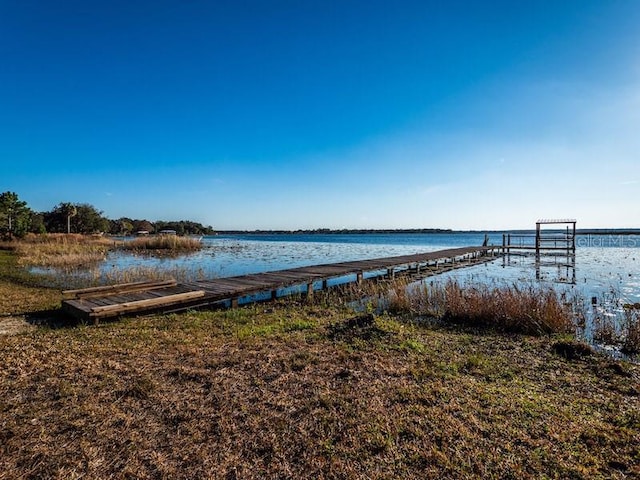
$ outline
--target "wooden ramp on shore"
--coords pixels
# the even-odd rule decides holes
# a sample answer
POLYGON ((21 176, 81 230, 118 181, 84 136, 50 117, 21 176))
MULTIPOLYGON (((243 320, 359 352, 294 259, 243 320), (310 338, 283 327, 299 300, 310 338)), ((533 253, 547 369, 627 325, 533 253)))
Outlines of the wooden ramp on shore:
POLYGON ((417 275, 426 276, 476 263, 485 259, 489 254, 493 254, 497 247, 464 247, 419 254, 328 264, 193 282, 179 283, 174 280, 155 282, 139 282, 64 291, 62 305, 64 311, 83 321, 92 321, 97 324, 99 319, 135 313, 149 313, 159 311, 176 311, 207 307, 225 303, 235 307, 240 299, 267 293, 273 299, 282 294, 293 293, 280 291, 297 287, 306 287, 306 295, 312 295, 315 290, 328 288, 329 281, 344 280, 337 283, 360 282, 367 278, 393 277, 396 273, 409 272, 417 275))

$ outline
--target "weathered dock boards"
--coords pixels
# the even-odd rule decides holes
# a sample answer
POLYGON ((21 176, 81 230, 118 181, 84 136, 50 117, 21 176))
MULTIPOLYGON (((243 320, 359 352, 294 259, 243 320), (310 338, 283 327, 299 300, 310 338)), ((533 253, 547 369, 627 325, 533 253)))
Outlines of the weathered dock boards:
POLYGON ((84 320, 93 320, 96 324, 99 319, 133 313, 146 313, 159 310, 174 311, 208 306, 224 302, 231 302, 231 306, 237 306, 239 298, 270 292, 272 299, 276 297, 279 290, 297 286, 306 286, 306 293, 311 296, 316 288, 327 288, 327 282, 332 279, 356 276, 354 281, 361 282, 367 273, 375 277, 385 276, 393 277, 397 271, 411 271, 419 274, 421 270, 435 272, 450 268, 458 262, 470 261, 494 252, 497 247, 464 247, 419 254, 327 264, 186 283, 178 283, 174 280, 159 282, 141 282, 63 291, 62 309, 77 318, 84 320))

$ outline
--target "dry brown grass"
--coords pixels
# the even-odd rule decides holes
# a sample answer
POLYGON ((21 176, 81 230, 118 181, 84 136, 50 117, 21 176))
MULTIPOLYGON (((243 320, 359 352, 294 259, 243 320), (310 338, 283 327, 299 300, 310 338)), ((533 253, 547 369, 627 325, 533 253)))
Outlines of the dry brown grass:
POLYGON ((94 277, 94 284, 113 284, 134 282, 141 281, 160 281, 170 279, 175 279, 179 281, 186 281, 199 279, 203 279, 203 274, 201 273, 192 278, 190 271, 185 267, 176 266, 171 268, 150 266, 140 266, 138 265, 125 268, 121 268, 110 270, 94 277))
POLYGON ((57 290, 38 287, 39 278, 26 272, 18 263, 14 252, 0 251, 0 315, 10 316, 36 312, 60 307, 61 293, 57 290))
POLYGON ((199 239, 191 237, 186 237, 174 235, 157 235, 159 236, 140 237, 124 243, 122 247, 127 250, 142 251, 149 251, 163 250, 173 252, 192 252, 202 249, 202 243, 199 239))
POLYGON ((0 279, 0 316, 16 315, 50 309, 59 308, 60 304, 61 295, 59 291, 52 289, 46 289, 23 285, 19 285, 0 279))
POLYGON ((131 319, 95 327, 38 331, 0 339, 0 478, 105 478, 240 479, 289 478, 338 479, 437 478, 629 478, 640 473, 640 374, 638 367, 589 356, 573 362, 553 353, 552 342, 544 337, 476 335, 444 329, 413 327, 388 315, 363 321, 347 320, 352 314, 344 309, 289 303, 229 310, 131 319))
POLYGON ((91 236, 75 234, 48 234, 44 235, 30 235, 24 238, 4 245, 13 249, 19 257, 19 263, 23 265, 43 267, 64 268, 92 265, 104 260, 109 249, 114 247, 113 241, 101 236, 91 236))
POLYGON ((594 341, 601 344, 612 345, 619 343, 620 339, 620 334, 616 326, 616 317, 611 315, 598 314, 594 316, 592 328, 594 341))
POLYGON ((124 243, 100 236, 91 236, 75 234, 49 234, 45 235, 30 235, 23 239, 0 243, 0 252, 10 252, 17 257, 16 267, 39 267, 47 269, 42 275, 32 275, 27 279, 28 273, 24 271, 26 281, 31 284, 60 288, 78 288, 91 285, 130 282, 128 281, 162 279, 171 277, 186 280, 192 280, 203 277, 200 271, 194 275, 178 267, 168 270, 157 267, 132 266, 124 268, 107 270, 97 268, 106 258, 109 251, 115 248, 123 248, 133 253, 149 253, 155 255, 165 255, 182 254, 202 248, 201 242, 193 238, 170 236, 143 238, 124 243))
POLYGON ((618 315, 601 311, 594 315, 592 322, 592 336, 594 341, 598 344, 619 348, 621 352, 627 355, 636 356, 640 353, 640 311, 634 306, 625 306, 623 316, 618 315))
POLYGON ((532 334, 567 333, 575 331, 571 306, 562 302, 553 288, 508 286, 494 287, 484 285, 462 286, 455 281, 408 286, 405 281, 400 280, 390 284, 387 295, 389 308, 395 312, 431 316, 455 323, 478 327, 487 327, 502 331, 532 334))

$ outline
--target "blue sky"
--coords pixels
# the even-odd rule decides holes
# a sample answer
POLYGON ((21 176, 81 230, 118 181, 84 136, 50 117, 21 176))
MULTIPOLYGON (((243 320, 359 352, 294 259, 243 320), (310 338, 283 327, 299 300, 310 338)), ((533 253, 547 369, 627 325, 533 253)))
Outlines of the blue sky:
POLYGON ((191 219, 223 229, 372 228, 418 228, 491 229, 532 227, 538 218, 576 217, 579 227, 640 227, 640 2, 632 1, 431 2, 427 1, 134 1, 0 1, 0 191, 13 190, 35 210, 48 210, 60 202, 91 203, 111 218, 191 219))

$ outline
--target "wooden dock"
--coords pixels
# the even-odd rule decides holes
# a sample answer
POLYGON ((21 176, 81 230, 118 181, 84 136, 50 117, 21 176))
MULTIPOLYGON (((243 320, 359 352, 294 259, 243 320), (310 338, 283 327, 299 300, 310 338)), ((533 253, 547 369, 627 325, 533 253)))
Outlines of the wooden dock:
POLYGON ((225 303, 233 307, 238 306, 238 300, 261 294, 273 299, 296 287, 302 287, 307 295, 313 295, 314 290, 328 288, 330 282, 338 283, 361 282, 366 279, 385 277, 391 278, 397 274, 409 272, 418 276, 427 276, 478 262, 497 251, 498 247, 464 247, 420 254, 356 261, 327 264, 194 282, 179 283, 173 280, 158 282, 140 282, 64 291, 62 305, 64 311, 83 321, 92 321, 97 324, 100 319, 135 313, 148 313, 156 311, 176 311, 207 307, 225 303))

